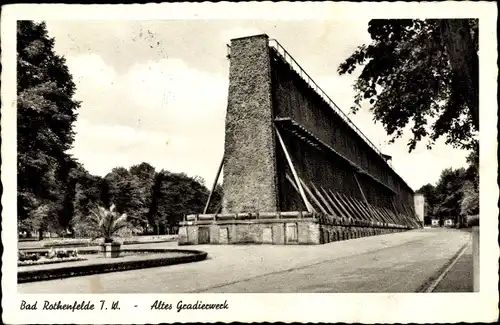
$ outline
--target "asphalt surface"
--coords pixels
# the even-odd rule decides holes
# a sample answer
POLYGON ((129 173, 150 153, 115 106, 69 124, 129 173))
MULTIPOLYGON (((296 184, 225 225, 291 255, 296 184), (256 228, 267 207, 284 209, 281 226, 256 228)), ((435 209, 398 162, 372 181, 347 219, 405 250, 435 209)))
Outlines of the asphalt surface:
MULTIPOLYGON (((183 249, 190 248, 209 252, 209 259, 200 262, 162 267, 21 284, 17 287, 19 293, 177 293, 200 292, 264 293, 295 292, 309 293, 316 292, 346 293, 393 292, 415 292, 426 286, 428 282, 439 274, 462 247, 470 242, 470 233, 458 230, 438 228, 417 230, 407 232, 362 238, 320 245, 305 246, 241 245, 212 245, 182 246, 183 249)), ((448 292, 467 289, 466 285, 455 285, 465 275, 452 269, 436 289, 448 292)), ((140 247, 171 248, 177 247, 175 243, 163 243, 159 244, 140 245, 140 247)), ((473 265, 466 259, 456 264, 464 270, 473 265)))
POLYGON ((472 245, 469 245, 465 252, 457 261, 447 274, 446 274, 433 291, 434 292, 473 292, 473 264, 472 245))

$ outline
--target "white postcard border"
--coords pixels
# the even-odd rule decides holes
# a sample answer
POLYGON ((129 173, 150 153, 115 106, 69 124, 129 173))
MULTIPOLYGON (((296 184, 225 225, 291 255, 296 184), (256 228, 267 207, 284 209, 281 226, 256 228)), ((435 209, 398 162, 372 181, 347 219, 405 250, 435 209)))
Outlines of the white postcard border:
POLYGON ((397 322, 406 323, 495 321, 498 311, 498 258, 499 254, 497 238, 498 221, 497 155, 497 119, 496 82, 498 73, 496 63, 497 54, 496 27, 497 9, 494 2, 384 3, 311 3, 266 2, 262 3, 188 3, 133 5, 10 5, 2 8, 1 34, 2 38, 2 186, 2 243, 4 247, 2 258, 2 294, 3 320, 7 323, 135 323, 241 321, 245 322, 268 321, 393 323, 397 322), (268 19, 284 20, 306 19, 345 19, 368 18, 480 18, 480 162, 481 256, 481 293, 417 294, 183 294, 31 295, 17 293, 16 266, 16 175, 16 81, 15 20, 122 19, 268 19), (120 311, 71 312, 31 311, 19 311, 21 299, 28 300, 74 301, 91 300, 98 306, 100 300, 119 300, 122 307, 120 311), (180 300, 187 302, 227 300, 230 309, 219 311, 151 311, 149 307, 157 298, 175 304, 180 300))

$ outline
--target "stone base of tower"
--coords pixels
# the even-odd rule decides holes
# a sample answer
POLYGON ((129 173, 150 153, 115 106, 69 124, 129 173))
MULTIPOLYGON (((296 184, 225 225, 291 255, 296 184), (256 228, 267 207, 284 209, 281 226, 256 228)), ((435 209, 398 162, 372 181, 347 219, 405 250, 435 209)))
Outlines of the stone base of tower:
POLYGON ((319 244, 362 237, 404 231, 412 228, 405 226, 366 221, 347 220, 327 215, 313 214, 305 212, 294 211, 292 212, 258 213, 223 214, 188 215, 179 230, 179 245, 224 244, 272 244, 276 245, 319 244))

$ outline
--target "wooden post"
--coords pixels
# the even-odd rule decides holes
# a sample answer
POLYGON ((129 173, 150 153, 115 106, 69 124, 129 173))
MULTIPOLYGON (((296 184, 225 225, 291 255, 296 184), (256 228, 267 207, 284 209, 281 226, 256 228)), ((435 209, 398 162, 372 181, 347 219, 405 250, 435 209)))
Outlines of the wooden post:
POLYGON ((363 219, 364 219, 364 217, 360 215, 360 213, 357 208, 356 208, 347 200, 346 196, 343 195, 339 193, 337 193, 338 198, 349 208, 358 220, 363 219))
POLYGON ((325 189, 321 187, 321 191, 322 190, 324 195, 327 199, 332 207, 334 207, 339 215, 344 218, 349 218, 348 214, 344 215, 344 213, 343 209, 339 208, 335 202, 331 199, 330 195, 325 189))
POLYGON ((397 218, 398 222, 400 222, 402 221, 398 219, 401 219, 400 213, 396 207, 395 203, 394 202, 393 197, 390 197, 391 203, 394 209, 395 215, 397 218))
MULTIPOLYGON (((300 192, 297 186, 288 173, 287 175, 286 173, 286 178, 290 183, 295 190, 300 194, 300 192)), ((316 210, 311 206, 313 212, 316 212, 316 210)))
POLYGON ((223 157, 220 164, 214 181, 211 191, 207 200, 206 205, 204 209, 203 214, 206 214, 211 200, 212 195, 216 187, 224 162, 224 157, 223 157))
POLYGON ((353 175, 356 182, 359 190, 366 204, 367 203, 368 205, 368 202, 364 193, 360 184, 358 180, 355 172, 353 172, 353 175))
POLYGON ((311 181, 311 185, 316 194, 321 200, 329 212, 333 215, 335 215, 335 213, 334 211, 328 202, 323 196, 320 191, 316 188, 312 182, 311 181))
POLYGON ((299 178, 299 180, 301 184, 306 191, 307 193, 316 205, 321 211, 322 213, 327 214, 328 214, 327 210, 323 207, 319 201, 308 187, 303 180, 299 178))
POLYGON ((355 198, 351 198, 352 202, 360 209, 365 216, 368 221, 372 221, 373 218, 370 213, 367 212, 367 211, 361 203, 360 201, 359 201, 355 198))
POLYGON ((299 194, 300 196, 300 192, 297 186, 288 173, 286 173, 286 176, 285 174, 287 180, 288 180, 291 185, 299 194))
POLYGON ((375 221, 380 222, 384 222, 373 210, 369 203, 366 203, 359 201, 357 202, 363 207, 364 207, 367 212, 371 217, 371 219, 375 219, 375 221))
POLYGON ((274 126, 275 131, 283 151, 287 160, 287 162, 292 172, 292 174, 299 190, 300 195, 305 205, 308 212, 312 213, 313 209, 305 194, 303 189, 300 183, 299 178, 294 167, 290 156, 287 150, 283 140, 279 132, 278 127, 274 126))
POLYGON ((375 206, 372 206, 370 205, 374 212, 382 219, 384 223, 386 223, 390 222, 390 219, 389 219, 384 215, 380 212, 379 208, 375 206))
POLYGON ((388 211, 385 207, 381 207, 381 210, 389 219, 390 220, 395 224, 398 224, 397 220, 393 218, 393 217, 388 211))
POLYGON ((335 195, 331 190, 328 190, 331 196, 343 210, 346 215, 349 219, 353 219, 352 215, 351 217, 351 212, 348 211, 348 210, 335 195))

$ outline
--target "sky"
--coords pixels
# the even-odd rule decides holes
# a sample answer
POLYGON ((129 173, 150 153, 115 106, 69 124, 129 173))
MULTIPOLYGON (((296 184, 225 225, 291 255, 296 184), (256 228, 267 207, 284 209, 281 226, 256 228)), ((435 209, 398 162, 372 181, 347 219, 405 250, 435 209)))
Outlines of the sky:
MULTIPOLYGON (((172 20, 150 21, 129 20, 117 21, 58 21, 46 21, 49 36, 55 38, 55 52, 64 56, 77 88, 75 98, 81 102, 75 127, 76 135, 72 153, 91 174, 104 176, 117 166, 129 167, 146 161, 159 170, 164 169, 174 172, 183 172, 191 176, 201 176, 209 188, 213 182, 224 151, 224 126, 227 101, 229 64, 226 45, 233 38, 265 33, 279 41, 305 70, 345 113, 349 112, 355 93, 352 86, 360 70, 352 75, 338 76, 337 67, 360 45, 369 43, 368 20, 328 21, 324 20, 276 21, 254 20, 172 20)), ((465 166, 467 153, 444 144, 443 138, 431 150, 427 150, 424 142, 409 154, 407 146, 409 132, 393 144, 388 144, 389 137, 380 123, 375 123, 367 105, 359 111, 349 116, 359 129, 384 153, 392 156, 392 164, 397 173, 415 190, 428 183, 435 183, 443 169, 450 167, 456 168, 465 166)))

